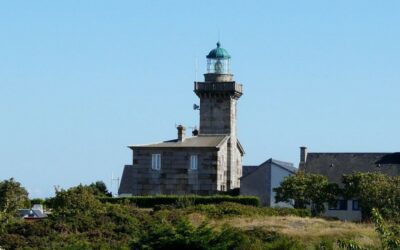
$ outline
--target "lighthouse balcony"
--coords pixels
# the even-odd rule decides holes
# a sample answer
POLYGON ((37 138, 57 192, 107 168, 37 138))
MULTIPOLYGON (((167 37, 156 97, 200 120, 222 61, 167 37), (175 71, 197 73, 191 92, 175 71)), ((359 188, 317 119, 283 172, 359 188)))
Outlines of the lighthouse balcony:
POLYGON ((194 85, 194 92, 199 96, 205 94, 222 94, 226 95, 227 94, 231 96, 240 97, 242 94, 242 84, 237 83, 233 81, 231 82, 195 82, 194 85))

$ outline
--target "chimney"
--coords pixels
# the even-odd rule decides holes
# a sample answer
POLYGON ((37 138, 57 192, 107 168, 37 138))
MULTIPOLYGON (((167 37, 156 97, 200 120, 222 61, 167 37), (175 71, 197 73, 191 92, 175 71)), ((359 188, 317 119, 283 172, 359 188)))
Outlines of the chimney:
POLYGON ((178 141, 180 141, 181 142, 185 140, 185 127, 181 125, 179 125, 177 126, 178 134, 178 141))
POLYGON ((305 165, 305 164, 307 160, 307 147, 303 146, 301 146, 300 149, 300 166, 305 165))

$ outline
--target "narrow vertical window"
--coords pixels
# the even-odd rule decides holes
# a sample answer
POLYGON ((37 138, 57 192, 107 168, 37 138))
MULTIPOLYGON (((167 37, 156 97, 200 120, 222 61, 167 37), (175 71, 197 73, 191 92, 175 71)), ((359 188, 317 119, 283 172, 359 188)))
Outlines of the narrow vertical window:
POLYGON ((152 169, 156 170, 160 170, 161 168, 161 154, 152 154, 152 169))
POLYGON ((191 155, 190 158, 190 169, 193 170, 197 170, 198 166, 198 156, 196 155, 191 155))
POLYGON ((356 211, 360 210, 359 201, 357 200, 353 200, 352 203, 352 210, 356 211))

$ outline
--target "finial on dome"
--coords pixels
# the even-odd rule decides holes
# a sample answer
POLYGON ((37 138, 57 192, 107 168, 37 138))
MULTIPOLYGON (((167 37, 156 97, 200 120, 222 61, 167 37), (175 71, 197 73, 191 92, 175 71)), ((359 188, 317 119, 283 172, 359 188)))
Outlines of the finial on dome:
POLYGON ((220 44, 219 40, 216 45, 217 45, 217 48, 219 48, 221 44, 220 44))

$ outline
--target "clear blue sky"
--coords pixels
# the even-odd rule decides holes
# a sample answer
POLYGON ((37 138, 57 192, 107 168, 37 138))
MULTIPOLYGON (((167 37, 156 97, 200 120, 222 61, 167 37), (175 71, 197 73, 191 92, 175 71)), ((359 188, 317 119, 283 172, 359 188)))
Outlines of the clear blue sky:
POLYGON ((0 179, 14 177, 29 189, 32 197, 52 196, 55 184, 65 188, 82 183, 87 184, 100 179, 110 185, 111 172, 121 177, 123 165, 131 163, 131 151, 125 146, 176 138, 175 122, 194 127, 198 122, 198 112, 192 110, 192 104, 199 101, 192 91, 195 78, 195 60, 198 59, 200 78, 205 69, 205 55, 216 46, 219 30, 221 43, 232 55, 232 69, 236 80, 244 85, 244 94, 238 105, 238 135, 246 151, 244 164, 258 164, 271 157, 298 164, 299 145, 307 145, 311 151, 393 152, 400 150, 399 130, 400 78, 400 1, 200 1, 15 1, 0 2, 0 179))

